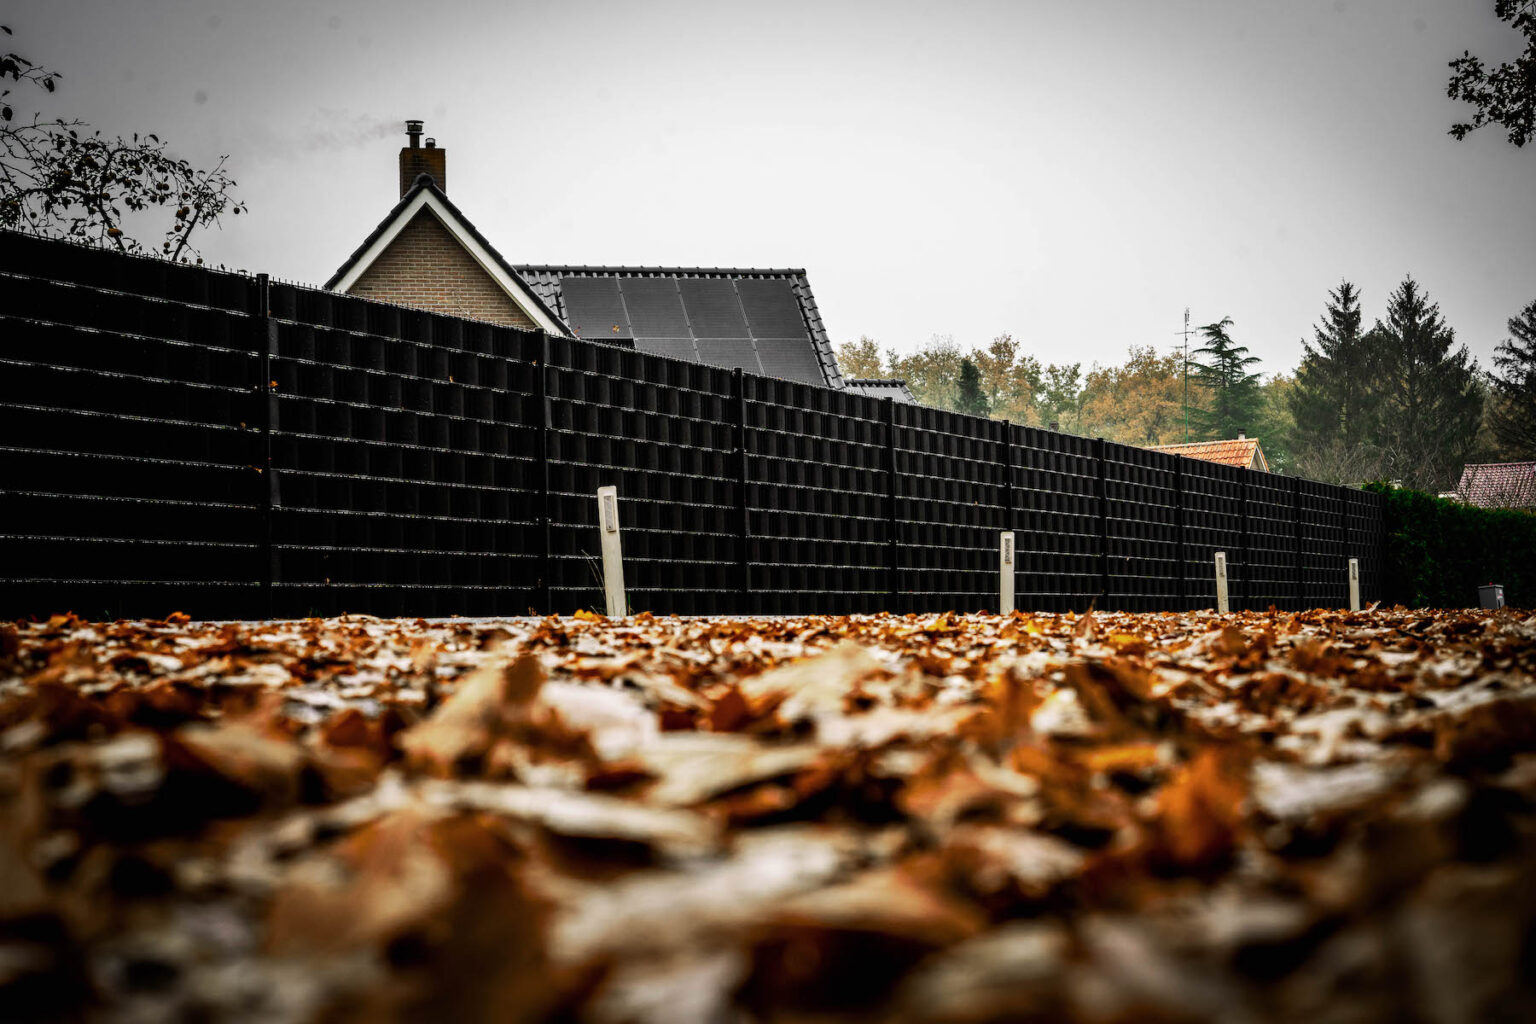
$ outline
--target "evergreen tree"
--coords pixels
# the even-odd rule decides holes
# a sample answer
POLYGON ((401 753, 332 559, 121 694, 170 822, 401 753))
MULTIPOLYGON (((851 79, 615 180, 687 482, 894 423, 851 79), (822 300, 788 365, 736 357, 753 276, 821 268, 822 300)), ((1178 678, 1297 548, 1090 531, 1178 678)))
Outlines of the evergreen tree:
POLYGON ((1536 300, 1507 322, 1511 337, 1498 346, 1493 357, 1496 370, 1492 378, 1493 395, 1489 410, 1489 424, 1505 456, 1523 460, 1536 458, 1536 300))
POLYGON ((1295 424, 1293 439, 1298 450, 1318 450, 1337 445, 1352 449, 1368 440, 1372 432, 1373 393, 1371 364, 1374 345, 1361 331, 1362 319, 1358 292, 1350 282, 1344 281, 1330 293, 1323 322, 1314 327, 1314 342, 1303 341, 1304 356, 1289 401, 1295 424))
POLYGON ((1453 349, 1455 335, 1416 282, 1409 276, 1390 297, 1385 324, 1379 321, 1374 330, 1381 335, 1376 382, 1381 396, 1375 440, 1385 452, 1392 475, 1414 489, 1433 492, 1446 489, 1458 480, 1463 462, 1476 445, 1484 395, 1476 365, 1464 345, 1453 349))
POLYGON ((1192 358, 1190 365, 1191 382, 1208 390, 1208 400, 1203 408, 1190 408, 1191 430, 1197 430, 1202 439, 1234 439, 1239 431, 1256 430, 1262 404, 1259 373, 1250 373, 1247 368, 1261 361, 1256 357, 1250 356, 1246 347, 1235 344, 1228 333, 1233 320, 1225 318, 1221 321, 1200 327, 1200 333, 1205 337, 1205 345, 1192 353, 1192 357, 1205 357, 1204 363, 1192 358))
POLYGON ((983 416, 989 414, 989 404, 982 386, 980 372, 976 364, 969 356, 961 360, 957 388, 956 411, 983 416))

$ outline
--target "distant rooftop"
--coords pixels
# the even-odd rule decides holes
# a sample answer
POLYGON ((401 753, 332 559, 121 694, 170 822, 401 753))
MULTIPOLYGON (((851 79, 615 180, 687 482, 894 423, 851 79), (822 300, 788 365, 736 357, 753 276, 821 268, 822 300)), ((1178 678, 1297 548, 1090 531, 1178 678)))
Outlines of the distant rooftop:
POLYGON ((844 383, 847 390, 877 398, 889 397, 908 404, 919 404, 904 379, 871 379, 845 379, 844 383))
POLYGON ((1182 443, 1169 445, 1146 446, 1153 450, 1241 468, 1249 468, 1269 472, 1269 466, 1257 439, 1242 437, 1236 439, 1182 443))
POLYGON ((1486 464, 1467 464, 1454 494, 1457 499, 1471 505, 1493 508, 1536 508, 1536 461, 1486 464))

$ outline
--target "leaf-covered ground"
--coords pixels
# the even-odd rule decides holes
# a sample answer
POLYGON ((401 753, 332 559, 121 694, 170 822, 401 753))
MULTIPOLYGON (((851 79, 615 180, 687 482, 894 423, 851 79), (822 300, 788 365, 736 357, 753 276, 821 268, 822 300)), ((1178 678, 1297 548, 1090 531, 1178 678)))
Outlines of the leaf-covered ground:
POLYGON ((0 1017, 124 1021, 589 1020, 593 1021, 1380 1020, 1536 1020, 1536 614, 1407 611, 1356 613, 881 617, 463 621, 340 619, 230 624, 158 622, 0 624, 0 1017))

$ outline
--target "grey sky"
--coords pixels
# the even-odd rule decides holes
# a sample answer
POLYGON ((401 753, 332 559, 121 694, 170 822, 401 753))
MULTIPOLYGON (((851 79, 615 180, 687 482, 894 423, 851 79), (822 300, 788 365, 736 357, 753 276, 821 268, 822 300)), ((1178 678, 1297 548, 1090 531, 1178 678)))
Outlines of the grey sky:
POLYGON ((322 283, 394 203, 402 118, 419 116, 448 152, 449 195, 512 262, 805 267, 835 341, 867 335, 906 351, 938 332, 973 346, 1007 330, 1044 361, 1119 361, 1132 343, 1172 347, 1186 304, 1198 325, 1227 315, 1269 372, 1292 367, 1331 287, 1346 276, 1363 289, 1368 323, 1406 272, 1414 274, 1484 365, 1514 312, 1536 297, 1536 149, 1516 150, 1491 128, 1455 144, 1444 132, 1466 110, 1445 98, 1446 62, 1466 49, 1495 60, 1513 56, 1517 41, 1486 0, 1103 0, 1097 3, 636 3, 207 2, 23 0, 3 15, 18 50, 65 73, 53 112, 80 116, 111 132, 157 131, 196 163, 226 154, 251 212, 203 241, 211 261, 322 283))

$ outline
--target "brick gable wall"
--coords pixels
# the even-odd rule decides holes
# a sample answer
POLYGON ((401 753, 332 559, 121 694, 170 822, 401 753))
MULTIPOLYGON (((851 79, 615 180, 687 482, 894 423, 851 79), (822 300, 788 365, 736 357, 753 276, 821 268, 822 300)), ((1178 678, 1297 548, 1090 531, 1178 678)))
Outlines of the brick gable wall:
POLYGON ((537 326, 427 209, 422 210, 404 227, 377 260, 361 276, 349 291, 356 296, 517 327, 532 328, 537 326))

